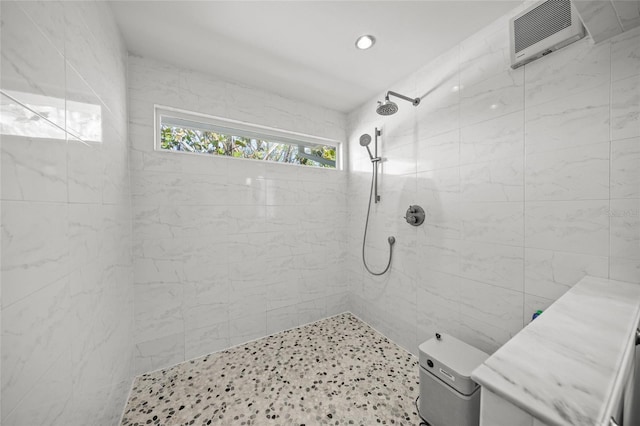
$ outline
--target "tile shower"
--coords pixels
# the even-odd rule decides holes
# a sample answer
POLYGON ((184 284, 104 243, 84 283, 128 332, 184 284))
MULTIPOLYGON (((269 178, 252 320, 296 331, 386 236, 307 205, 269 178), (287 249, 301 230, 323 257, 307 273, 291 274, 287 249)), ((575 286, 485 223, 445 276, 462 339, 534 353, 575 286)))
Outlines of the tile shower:
POLYGON ((154 152, 153 105, 160 104, 344 141, 345 116, 332 111, 304 104, 147 59, 129 57, 128 69, 132 188, 135 330, 135 373, 141 373, 160 368, 348 310, 348 290, 344 272, 347 246, 346 209, 347 180, 345 171, 309 169, 288 165, 154 152))
POLYGON ((117 424, 130 384, 132 359, 134 293, 131 248, 131 200, 128 158, 126 63, 128 56, 109 7, 105 3, 65 2, 1 2, 1 85, 2 130, 1 151, 2 293, 1 422, 5 425, 78 424, 117 424), (98 132, 84 131, 96 127, 98 132))
POLYGON ((419 108, 401 105, 399 114, 382 119, 374 112, 376 98, 347 115, 127 53, 109 7, 101 2, 2 2, 2 113, 20 130, 2 134, 2 299, 1 420, 6 425, 61 424, 118 424, 132 377, 348 310, 415 355, 417 345, 437 330, 450 333, 491 353, 526 324, 532 311, 546 307, 585 274, 640 283, 640 34, 637 28, 594 46, 587 38, 516 71, 508 68, 507 16, 495 22, 389 88, 424 97, 419 108), (345 141, 345 171, 307 170, 299 167, 153 152, 153 104, 166 105, 345 141), (373 265, 386 262, 386 236, 397 236, 392 273, 378 278, 365 274, 359 255, 368 192, 370 163, 357 139, 382 127, 381 203, 373 208, 367 255, 373 265), (401 219, 408 205, 417 203, 428 211, 425 225, 413 229, 401 219), (100 132, 86 133, 97 121, 100 132))
POLYGON ((418 345, 438 330, 455 335, 491 354, 530 321, 532 313, 549 305, 586 274, 640 283, 640 28, 593 46, 587 37, 543 59, 514 70, 509 67, 508 14, 393 86, 395 91, 425 96, 418 107, 403 106, 393 117, 381 118, 373 111, 382 94, 348 115, 349 163, 349 258, 347 263, 351 311, 415 355, 418 345), (358 144, 359 135, 370 132, 376 126, 383 127, 382 151, 386 161, 380 188, 382 202, 375 207, 368 240, 371 258, 384 265, 387 257, 386 235, 396 235, 397 247, 391 274, 379 278, 368 276, 359 260, 362 216, 367 203, 370 167, 368 156, 358 144), (401 217, 409 204, 423 204, 428 215, 423 227, 409 227, 401 217))

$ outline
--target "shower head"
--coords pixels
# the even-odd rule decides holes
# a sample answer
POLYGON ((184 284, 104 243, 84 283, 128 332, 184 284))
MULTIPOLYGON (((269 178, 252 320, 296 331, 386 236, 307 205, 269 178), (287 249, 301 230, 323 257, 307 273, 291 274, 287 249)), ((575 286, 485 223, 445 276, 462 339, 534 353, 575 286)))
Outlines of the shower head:
POLYGON ((365 147, 369 145, 370 144, 372 139, 370 135, 368 134, 364 134, 360 137, 359 141, 361 146, 365 147))
POLYGON ((397 104, 391 101, 387 97, 384 102, 378 102, 378 105, 376 109, 377 114, 384 116, 388 116, 394 114, 398 111, 398 108, 397 104))
POLYGON ((372 162, 374 158, 369 147, 370 142, 371 144, 372 139, 370 135, 368 134, 362 134, 359 140, 360 144, 360 145, 366 148, 369 156, 372 162))
POLYGON ((420 98, 411 98, 392 91, 388 91, 385 97, 384 103, 379 101, 376 110, 376 112, 380 115, 386 116, 394 114, 399 110, 397 104, 389 100, 389 96, 392 95, 412 103, 413 106, 418 106, 420 103, 420 98))

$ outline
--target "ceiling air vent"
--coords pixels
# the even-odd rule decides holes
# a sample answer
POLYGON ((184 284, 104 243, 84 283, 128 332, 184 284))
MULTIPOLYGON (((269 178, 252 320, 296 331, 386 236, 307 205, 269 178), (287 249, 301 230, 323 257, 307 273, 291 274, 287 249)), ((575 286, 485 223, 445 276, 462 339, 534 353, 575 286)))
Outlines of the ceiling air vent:
POLYGON ((576 41, 585 36, 584 28, 570 0, 542 0, 517 15, 510 20, 511 51, 511 68, 516 68, 550 53, 576 41))

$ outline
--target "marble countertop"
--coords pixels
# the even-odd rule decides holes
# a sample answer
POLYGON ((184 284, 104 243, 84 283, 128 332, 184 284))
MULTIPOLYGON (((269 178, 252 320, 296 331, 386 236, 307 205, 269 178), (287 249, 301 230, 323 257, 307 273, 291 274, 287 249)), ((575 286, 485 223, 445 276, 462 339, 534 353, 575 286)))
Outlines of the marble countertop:
POLYGON ((472 373, 472 378, 485 387, 549 425, 578 425, 582 426, 607 424, 613 406, 619 398, 626 378, 626 371, 632 361, 633 347, 631 341, 640 320, 640 285, 592 277, 585 277, 537 318, 497 351, 472 373))

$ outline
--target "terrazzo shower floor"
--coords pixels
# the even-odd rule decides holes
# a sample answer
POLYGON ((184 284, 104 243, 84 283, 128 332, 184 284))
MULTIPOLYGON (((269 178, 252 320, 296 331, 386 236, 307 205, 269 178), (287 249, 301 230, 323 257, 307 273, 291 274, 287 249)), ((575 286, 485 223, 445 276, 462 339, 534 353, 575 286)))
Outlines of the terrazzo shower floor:
POLYGON ((418 394, 418 364, 416 358, 349 313, 336 316, 167 368, 137 377, 124 412, 122 426, 145 425, 360 425, 416 425, 420 423, 414 402, 418 394))

